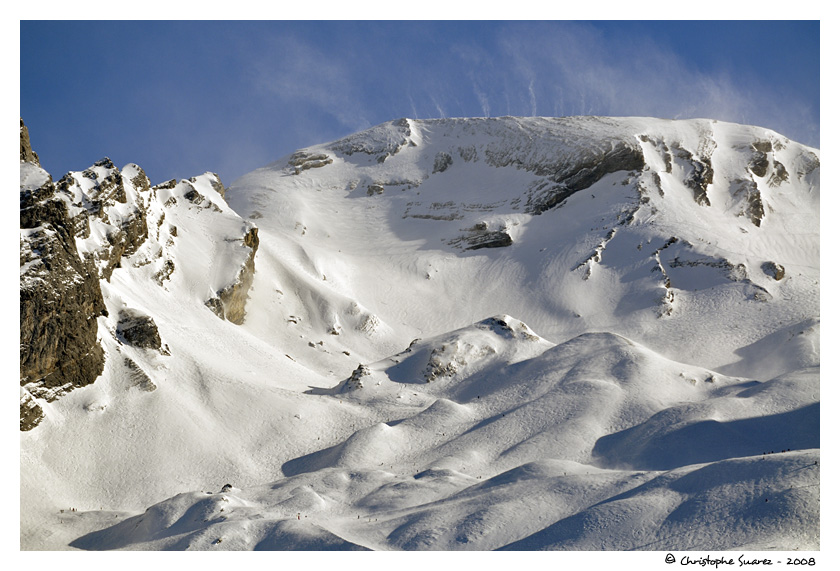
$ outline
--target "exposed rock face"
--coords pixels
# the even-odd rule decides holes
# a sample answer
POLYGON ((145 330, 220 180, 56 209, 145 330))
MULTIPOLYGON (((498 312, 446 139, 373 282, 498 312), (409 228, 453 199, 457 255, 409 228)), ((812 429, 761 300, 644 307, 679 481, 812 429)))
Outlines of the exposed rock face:
POLYGON ((294 168, 295 174, 299 174, 305 170, 322 167, 332 163, 334 160, 324 153, 311 154, 300 151, 294 154, 293 154, 289 162, 289 165, 294 168))
POLYGON ((506 247, 513 244, 513 240, 506 225, 497 228, 493 228, 486 222, 481 222, 465 230, 465 234, 454 241, 450 242, 453 245, 461 247, 465 250, 474 250, 486 248, 493 248, 506 247))
POLYGON ((675 150, 675 156, 684 161, 688 166, 685 181, 686 186, 694 192, 694 198, 697 203, 704 206, 710 206, 710 202, 707 194, 708 186, 713 182, 714 172, 712 168, 710 156, 695 157, 689 152, 684 149, 677 147, 675 150))
POLYGON ((132 309, 125 309, 120 312, 118 325, 116 331, 119 338, 130 345, 141 348, 160 350, 161 346, 161 341, 157 327, 153 319, 149 316, 132 309))
MULTIPOLYGON (((21 122, 20 209, 20 430, 32 430, 46 415, 39 398, 49 402, 78 387, 92 383, 104 370, 105 352, 98 337, 100 315, 108 317, 100 280, 110 280, 115 270, 125 264, 127 272, 137 270, 165 288, 176 278, 175 258, 181 264, 208 263, 178 257, 177 237, 195 231, 190 222, 198 216, 197 226, 225 224, 236 228, 230 238, 224 237, 224 252, 235 254, 238 261, 231 266, 230 282, 209 302, 220 316, 235 323, 243 323, 246 299, 254 277, 254 257, 258 244, 257 229, 250 224, 242 234, 237 234, 242 219, 224 207, 224 187, 216 174, 210 173, 179 182, 173 180, 153 187, 141 167, 131 164, 119 171, 107 157, 84 171, 67 173, 57 184, 38 164, 25 127, 21 122), (238 252, 237 240, 246 251, 238 252)), ((119 343, 168 355, 153 318, 133 309, 122 309, 110 326, 102 322, 119 343)), ((155 386, 136 355, 121 357, 137 387, 153 391, 155 386)), ((203 252, 216 252, 212 245, 203 252)))
POLYGON ((613 228, 608 233, 595 248, 593 252, 584 260, 574 267, 572 272, 581 268, 585 268, 583 275, 583 279, 586 280, 592 275, 593 266, 600 263, 603 251, 605 250, 608 244, 614 237, 617 229, 613 228))
MULTIPOLYGON (((90 261, 84 261, 78 252, 67 207, 48 174, 32 163, 21 163, 20 215, 20 382, 32 396, 52 400, 72 389, 92 383, 103 372, 104 352, 97 340, 97 317, 106 314, 97 272, 90 261)), ((40 419, 32 412, 35 407, 27 405, 27 410, 21 409, 21 428, 32 429, 40 419)))
POLYGON ((766 174, 769 166, 769 162, 766 154, 762 153, 756 153, 751 161, 749 165, 749 169, 758 177, 764 177, 766 174))
POLYGON ((473 250, 485 248, 496 248, 509 246, 513 244, 512 237, 504 230, 499 230, 485 233, 475 238, 471 246, 465 248, 468 250, 473 250))
POLYGON ((375 183, 368 186, 367 195, 372 196, 378 194, 384 194, 384 185, 375 183))
POLYGON ((789 181, 789 176, 787 170, 784 165, 780 162, 774 162, 773 172, 769 179, 768 184, 773 187, 778 187, 784 182, 789 181))
POLYGON ((761 223, 765 216, 764 208, 761 195, 757 185, 754 180, 741 180, 736 183, 732 194, 736 197, 742 197, 745 201, 745 206, 739 214, 747 216, 756 227, 760 227, 761 223))
POLYGON ((245 307, 248 297, 248 293, 253 282, 255 269, 254 259, 259 245, 258 231, 257 227, 251 227, 243 237, 243 247, 250 248, 250 252, 235 281, 217 293, 216 297, 212 298, 205 303, 219 317, 230 321, 236 324, 243 324, 245 316, 245 307))
POLYGON ((441 152, 436 155, 434 163, 432 172, 435 173, 443 172, 453 164, 452 156, 445 152, 441 152))
POLYGON ((28 130, 24 123, 22 117, 20 120, 20 161, 34 164, 40 166, 39 160, 37 154, 32 150, 28 130))
POLYGON ((20 431, 26 431, 30 430, 39 424, 44 417, 43 410, 30 393, 21 386, 20 393, 20 431))
POLYGON ((539 341, 539 338, 528 325, 507 315, 497 315, 483 320, 475 324, 476 328, 492 331, 501 337, 508 339, 517 339, 529 341, 539 341))
POLYGON ((386 124, 379 125, 366 132, 354 134, 335 142, 330 146, 330 150, 349 156, 359 153, 376 156, 377 162, 383 162, 390 156, 394 156, 404 147, 417 145, 414 140, 410 121, 406 118, 401 118, 386 124), (375 130, 378 136, 373 138, 367 135, 371 130, 375 130))
POLYGON ((139 367, 135 361, 130 358, 124 357, 123 364, 129 373, 129 378, 132 386, 142 391, 151 392, 157 389, 157 386, 143 369, 139 367))
POLYGON ((138 197, 138 193, 148 193, 150 185, 143 170, 135 166, 124 176, 108 158, 104 158, 85 171, 68 173, 57 184, 57 189, 68 198, 74 232, 77 237, 88 241, 84 255, 94 261, 104 279, 109 280, 114 269, 119 266, 121 258, 133 254, 149 235, 146 219, 145 201, 138 197), (91 224, 99 224, 104 240, 91 239, 91 224))
MULTIPOLYGON (((629 145, 623 142, 619 142, 610 149, 592 154, 572 164, 558 166, 556 171, 549 176, 557 185, 529 202, 527 211, 534 214, 540 214, 560 204, 573 194, 589 187, 608 174, 623 171, 641 171, 645 166, 644 154, 640 149, 629 145)), ((546 174, 537 169, 535 174, 546 174)))
POLYGON ((164 285, 162 284, 171 277, 175 270, 175 266, 174 261, 170 259, 167 259, 162 262, 161 268, 153 275, 153 279, 160 285, 164 285))

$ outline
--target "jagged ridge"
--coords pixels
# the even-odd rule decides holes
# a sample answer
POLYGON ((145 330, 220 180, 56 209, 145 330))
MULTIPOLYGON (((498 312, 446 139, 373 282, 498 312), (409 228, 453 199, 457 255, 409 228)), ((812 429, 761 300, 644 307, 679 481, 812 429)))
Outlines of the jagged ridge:
MULTIPOLYGON (((223 201, 225 189, 217 175, 210 173, 179 182, 171 181, 153 187, 141 167, 131 164, 120 170, 106 157, 84 171, 67 173, 57 184, 39 165, 37 155, 31 150, 28 131, 21 119, 21 180, 20 203, 21 251, 21 430, 31 430, 45 417, 37 398, 50 402, 74 389, 94 382, 103 371, 105 355, 100 336, 100 317, 109 317, 99 281, 110 282, 114 271, 126 264, 130 271, 144 272, 164 288, 180 265, 218 264, 210 258, 206 261, 186 258, 175 263, 176 237, 181 236, 200 233, 192 215, 184 216, 179 211, 194 208, 213 224, 239 233, 240 248, 234 248, 226 263, 238 264, 233 271, 218 271, 209 286, 218 291, 204 303, 222 318, 241 325, 254 273, 254 258, 259 242, 257 229, 197 190, 207 187, 223 201)), ((110 326, 111 335, 121 343, 163 351, 154 318, 127 307, 116 316, 118 323, 110 326)), ((211 244, 216 237, 207 235, 208 245, 220 254, 226 249, 211 244)), ((237 242, 222 238, 233 246, 237 242)))

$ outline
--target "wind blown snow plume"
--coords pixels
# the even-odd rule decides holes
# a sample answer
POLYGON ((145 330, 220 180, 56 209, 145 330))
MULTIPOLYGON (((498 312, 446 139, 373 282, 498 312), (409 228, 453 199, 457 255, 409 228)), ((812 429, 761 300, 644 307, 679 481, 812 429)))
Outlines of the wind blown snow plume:
MULTIPOLYGON (((67 283, 89 284, 96 305, 62 318, 97 325, 70 354, 101 355, 88 380, 64 385, 25 370, 23 326, 21 346, 21 545, 23 549, 559 550, 819 550, 819 152, 767 129, 713 121, 599 117, 395 120, 327 144, 302 149, 224 186, 211 174, 152 186, 139 168, 102 162, 55 185, 21 147, 21 292, 47 282, 60 300, 67 283), (52 204, 65 218, 42 215, 25 226, 23 212, 49 213, 52 204)), ((27 347, 49 346, 47 327, 27 329, 27 347)))

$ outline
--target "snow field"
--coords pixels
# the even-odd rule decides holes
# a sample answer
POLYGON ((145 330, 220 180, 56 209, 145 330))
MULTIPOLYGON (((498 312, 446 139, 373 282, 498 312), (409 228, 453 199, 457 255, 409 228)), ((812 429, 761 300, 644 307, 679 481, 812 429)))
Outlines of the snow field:
POLYGON ((763 129, 702 121, 585 118, 504 120, 397 121, 331 144, 303 150, 311 157, 326 155, 333 162, 295 172, 287 157, 236 181, 226 193, 229 207, 201 176, 194 185, 208 203, 184 202, 184 187, 172 188, 175 206, 151 205, 179 230, 171 246, 151 239, 102 286, 110 318, 101 318, 99 331, 109 356, 102 379, 47 406, 43 425, 21 437, 22 513, 21 548, 133 549, 618 550, 819 549, 819 224, 819 169, 806 174, 809 150, 763 129), (641 146, 647 167, 641 172, 613 172, 539 216, 525 207, 556 166, 622 142, 641 146), (208 295, 229 281, 245 259, 239 238, 253 224, 259 228, 256 274, 242 327, 221 320, 203 305, 208 295), (109 332, 121 306, 152 314, 171 355, 119 345, 109 332), (754 140, 779 141, 770 159, 786 166, 790 179, 776 186, 746 170, 754 140), (711 206, 700 206, 684 181, 693 163, 676 156, 678 146, 695 159, 710 152, 715 181, 707 191, 711 206), (759 227, 738 212, 745 206, 732 185, 744 179, 756 182, 767 214, 759 227), (463 249, 477 228, 508 231, 513 244, 503 248, 463 249), (149 279, 156 267, 130 263, 153 258, 162 248, 177 268, 163 287, 149 279), (70 532, 43 538, 65 504, 80 508, 70 532), (144 391, 122 360, 129 356, 157 388, 144 391), (779 282, 760 269, 767 260, 783 265, 787 276, 779 282))

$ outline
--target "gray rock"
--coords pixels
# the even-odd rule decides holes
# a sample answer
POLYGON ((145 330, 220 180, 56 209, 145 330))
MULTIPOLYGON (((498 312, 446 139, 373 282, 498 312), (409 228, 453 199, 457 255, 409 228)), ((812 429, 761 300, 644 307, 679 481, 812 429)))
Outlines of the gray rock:
POLYGON ((453 164, 453 160, 450 154, 443 152, 441 152, 436 155, 433 167, 433 174, 436 173, 443 172, 453 164))
POLYGON ((189 190, 184 194, 184 198, 196 205, 201 205, 205 202, 205 197, 201 194, 190 184, 189 186, 189 190))
POLYGON ((761 178, 765 176, 769 167, 769 162, 767 154, 762 152, 755 152, 752 157, 749 164, 749 168, 757 177, 761 178))
POLYGON ((537 175, 550 175, 550 180, 557 184, 537 197, 532 197, 529 201, 527 212, 534 214, 540 214, 559 205, 572 195, 591 186, 608 174, 621 171, 640 171, 645 167, 644 155, 641 149, 637 147, 632 147, 621 141, 608 150, 601 152, 597 150, 587 156, 581 156, 574 163, 558 165, 552 174, 541 169, 534 170, 537 175))
POLYGON ((361 364, 352 372, 350 377, 345 380, 338 388, 338 392, 348 392, 362 389, 364 385, 363 381, 364 377, 371 375, 370 369, 366 365, 361 364))
POLYGON ((372 128, 366 131, 348 136, 333 143, 330 147, 331 151, 349 156, 359 153, 363 153, 367 155, 378 155, 377 161, 382 162, 388 157, 397 154, 402 148, 412 145, 411 136, 411 127, 408 118, 402 118, 372 128))
POLYGON ((746 202, 745 207, 740 214, 748 216, 753 224, 757 227, 760 227, 761 223, 765 216, 765 212, 762 200, 761 194, 755 181, 743 179, 738 181, 733 181, 733 196, 738 197, 743 197, 746 202))
POLYGON ((680 147, 675 147, 675 156, 687 162, 691 169, 686 176, 685 183, 694 193, 694 198, 697 203, 704 206, 710 206, 710 202, 707 194, 708 185, 713 182, 714 172, 711 163, 711 158, 707 156, 695 157, 690 153, 680 147))
POLYGON ((174 272, 176 268, 173 260, 168 258, 163 261, 161 267, 153 276, 153 278, 159 285, 163 286, 163 282, 170 279, 170 277, 174 272))
POLYGON ((773 167, 773 171, 768 182, 771 187, 776 187, 780 186, 782 182, 785 182, 789 180, 789 176, 787 170, 784 165, 780 162, 776 161, 773 167))
POLYGON ((152 188, 156 190, 161 189, 174 189, 177 184, 177 183, 176 179, 171 179, 171 180, 158 184, 152 188))
POLYGON ((752 143, 752 148, 756 151, 762 153, 770 153, 773 149, 773 144, 769 141, 756 141, 752 143))
POLYGON ((464 249, 469 250, 474 250, 486 248, 493 248, 506 247, 513 244, 512 238, 505 227, 495 230, 491 230, 486 222, 481 222, 469 229, 469 234, 466 239, 468 246, 464 249))
MULTIPOLYGON (((107 315, 100 288, 98 274, 90 261, 81 260, 65 203, 58 195, 51 179, 47 174, 47 181, 40 188, 22 188, 20 194, 20 225, 21 231, 20 256, 20 382, 32 396, 51 400, 72 389, 90 384, 101 374, 104 364, 104 352, 97 339, 97 316, 107 315)), ((27 410, 21 409, 21 426, 33 427, 40 421, 34 406, 27 405, 27 410)))
POLYGON ((120 340, 134 347, 161 350, 161 341, 158 329, 152 317, 133 309, 124 309, 120 311, 118 324, 116 330, 117 335, 120 340))
POLYGON ((487 222, 482 221, 469 228, 463 229, 464 234, 448 242, 451 245, 466 250, 476 250, 486 248, 497 248, 509 246, 513 244, 513 240, 506 225, 501 225, 491 229, 487 222))
POLYGON ((289 165, 294 168, 295 174, 299 174, 305 170, 322 167, 331 164, 334 160, 327 155, 322 153, 308 153, 305 151, 298 151, 291 156, 289 163, 289 165))
MULTIPOLYGON (((113 270, 120 266, 122 257, 133 255, 148 237, 148 227, 145 208, 142 202, 129 204, 130 215, 120 216, 118 225, 112 218, 111 208, 117 205, 127 204, 127 196, 122 174, 107 157, 95 163, 91 168, 79 173, 68 173, 57 184, 57 191, 65 195, 74 205, 83 209, 73 218, 73 230, 79 238, 86 238, 90 232, 90 224, 99 221, 110 226, 105 241, 97 251, 92 254, 94 260, 100 268, 100 276, 109 281, 113 270), (84 191, 79 178, 86 178, 94 184, 85 184, 84 191)), ((145 173, 138 167, 139 173, 131 181, 137 181, 137 190, 144 192, 150 189, 145 173)))

